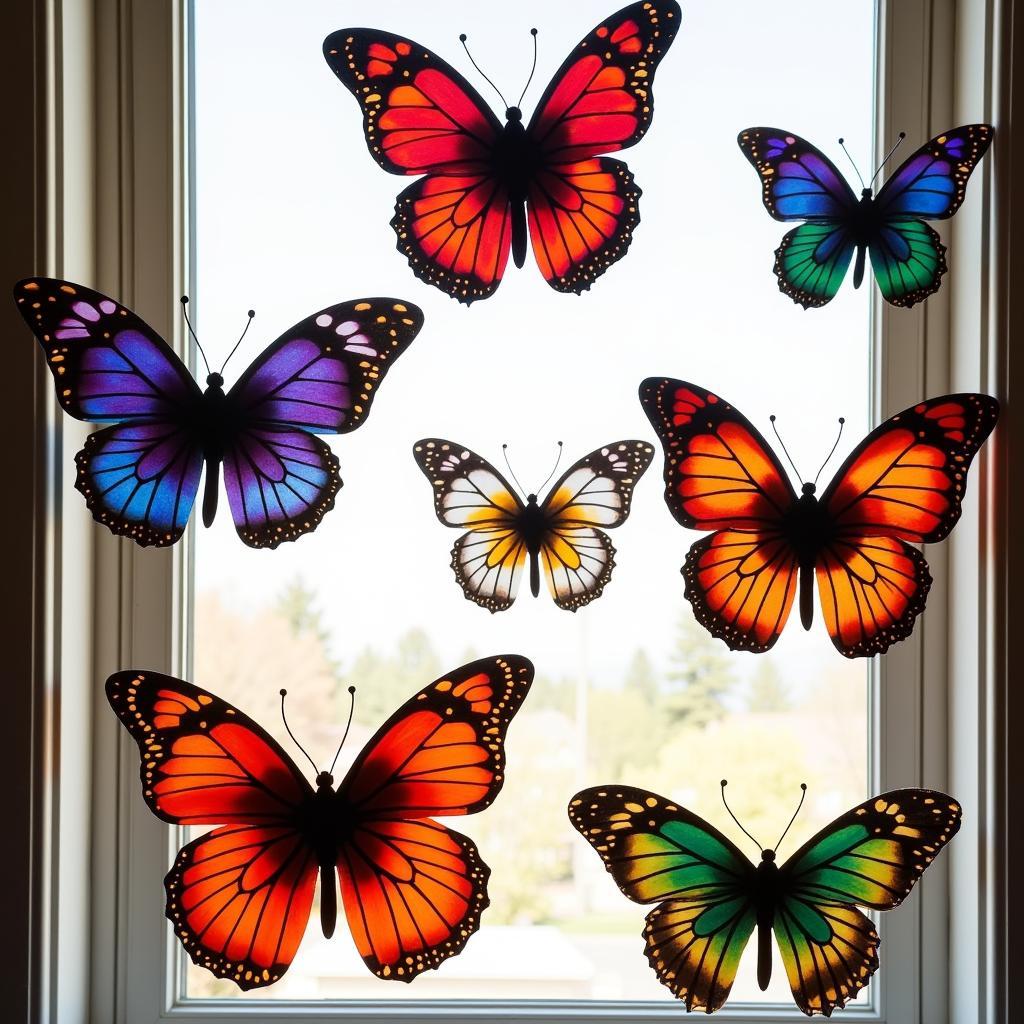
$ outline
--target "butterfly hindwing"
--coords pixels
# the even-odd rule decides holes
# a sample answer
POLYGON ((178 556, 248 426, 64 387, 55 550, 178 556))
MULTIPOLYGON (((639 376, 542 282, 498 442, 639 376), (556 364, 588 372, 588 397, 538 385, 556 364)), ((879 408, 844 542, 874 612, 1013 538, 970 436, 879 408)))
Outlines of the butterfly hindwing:
POLYGON ((183 681, 154 672, 120 672, 107 679, 106 694, 111 707, 140 747, 142 792, 151 810, 164 821, 181 825, 216 824, 222 826, 184 846, 164 881, 167 897, 166 914, 193 962, 247 989, 275 982, 287 969, 307 925, 318 868, 314 852, 295 828, 296 811, 314 796, 311 787, 276 741, 251 719, 215 695, 183 681))
POLYGON ((779 905, 776 912, 775 933, 796 1003, 804 1013, 831 1015, 833 1008, 843 1006, 866 984, 878 966, 878 935, 870 921, 854 905, 885 911, 900 905, 929 865, 959 829, 962 809, 953 798, 935 791, 911 789, 888 792, 872 798, 855 807, 814 836, 779 869, 779 905))
POLYGON ((487 869, 470 839, 436 822, 433 817, 475 813, 490 805, 504 784, 504 734, 527 694, 533 679, 533 665, 518 655, 502 655, 472 662, 433 682, 399 709, 367 744, 338 790, 339 813, 352 823, 350 840, 343 848, 338 869, 346 915, 364 963, 378 976, 407 982, 458 952, 479 925, 480 914, 487 905, 487 869))
POLYGON ((834 525, 831 538, 823 547, 816 571, 825 624, 838 650, 850 657, 878 654, 910 634, 916 617, 923 609, 931 578, 924 558, 911 544, 938 542, 946 538, 959 519, 971 462, 998 421, 999 403, 987 395, 966 393, 935 397, 910 407, 876 427, 849 455, 820 499, 834 525))
POLYGON ((710 1013, 725 1003, 732 986, 741 955, 756 924, 756 914, 750 896, 755 868, 730 840, 698 816, 664 798, 641 789, 619 785, 590 788, 574 795, 568 810, 573 825, 595 849, 623 893, 635 902, 660 904, 649 913, 644 931, 647 957, 659 980, 685 1003, 687 1010, 700 1009, 710 1013))
POLYGON ((551 595, 560 608, 574 611, 600 596, 609 580, 614 566, 614 548, 603 530, 621 525, 629 515, 634 487, 650 464, 654 451, 645 441, 628 440, 611 443, 590 453, 567 470, 551 489, 540 507, 550 525, 541 546, 541 558, 551 595))

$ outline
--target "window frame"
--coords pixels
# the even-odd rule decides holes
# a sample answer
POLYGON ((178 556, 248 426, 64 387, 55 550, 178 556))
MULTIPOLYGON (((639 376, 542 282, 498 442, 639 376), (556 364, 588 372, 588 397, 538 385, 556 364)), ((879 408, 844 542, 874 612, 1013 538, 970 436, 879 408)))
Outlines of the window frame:
MULTIPOLYGON (((6 621, 12 670, 23 680, 3 721, 0 748, 27 786, 15 796, 12 824, 25 839, 2 853, 29 897, 15 907, 11 963, 26 983, 12 998, 17 1019, 126 1021, 291 1020, 301 1017, 486 1020, 589 1019, 660 1020, 679 1011, 673 1004, 635 1012, 618 1004, 495 1004, 353 1003, 343 1011, 313 1003, 170 1006, 173 979, 164 951, 171 934, 153 893, 171 856, 170 837, 137 798, 137 758, 104 704, 101 683, 112 669, 136 665, 177 672, 185 663, 181 637, 189 585, 185 548, 145 553, 96 529, 73 492, 73 459, 85 431, 57 412, 47 372, 30 344, 12 345, 13 371, 2 383, 10 410, 32 426, 17 449, 17 468, 34 481, 30 509, 2 509, 7 536, 31 537, 11 558, 12 580, 31 596, 6 621)), ((1022 712, 1007 683, 1016 661, 1007 625, 1017 604, 1007 584, 1023 546, 1010 546, 1007 525, 1022 502, 1009 481, 1010 453, 1020 427, 1006 416, 975 468, 973 508, 946 545, 927 552, 937 582, 914 636, 886 656, 877 706, 880 741, 873 755, 876 777, 901 785, 946 783, 969 810, 960 839, 922 885, 930 891, 885 922, 884 945, 908 953, 914 983, 896 986, 893 970, 879 974, 882 1013, 851 1008, 845 1018, 907 1022, 951 1019, 1008 1020, 1006 959, 1015 945, 1005 925, 1020 896, 1006 872, 1023 839, 1009 814, 1008 773, 1022 755, 1007 741, 1022 712), (908 746, 889 724, 910 721, 915 741, 908 746), (947 689, 946 675, 979 682, 947 689), (949 971, 950 956, 977 969, 949 971), (985 878, 980 895, 970 879, 985 878)), ((13 130, 30 142, 31 159, 0 171, 8 187, 11 218, 10 281, 30 270, 94 282, 136 308, 184 352, 174 299, 188 280, 187 0, 16 0, 10 18, 26 42, 7 68, 13 130)), ((1021 77, 1010 78, 1014 0, 880 0, 878 148, 900 127, 915 139, 936 124, 999 118, 1000 137, 971 186, 981 196, 946 227, 956 255, 944 289, 910 315, 875 303, 877 385, 875 408, 887 414, 927 394, 963 386, 1006 396, 1012 357, 1008 339, 1021 316, 1008 300, 1022 267, 1007 244, 1015 213, 1008 186, 1023 157, 1010 129, 1021 77)), ((721 1017, 752 1022, 803 1019, 791 1012, 728 1010, 721 1017)), ((25 334, 13 307, 7 310, 11 336, 25 334)))

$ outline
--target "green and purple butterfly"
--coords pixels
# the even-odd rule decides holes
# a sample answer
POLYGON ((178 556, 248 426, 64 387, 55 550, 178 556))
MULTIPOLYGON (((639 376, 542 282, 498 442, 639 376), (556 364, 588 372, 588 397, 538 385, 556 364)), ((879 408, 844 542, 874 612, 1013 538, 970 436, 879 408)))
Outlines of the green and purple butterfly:
POLYGON ((226 393, 222 372, 209 372, 205 392, 166 342, 147 323, 117 301, 76 283, 33 277, 18 283, 13 292, 19 310, 43 347, 61 408, 77 420, 113 424, 90 435, 77 457, 77 485, 96 521, 144 546, 168 546, 183 536, 206 464, 203 522, 209 527, 215 518, 221 465, 229 504, 238 535, 248 546, 272 548, 314 530, 331 507, 342 484, 337 457, 316 434, 347 433, 363 424, 384 374, 418 334, 424 318, 417 306, 391 298, 368 298, 335 304, 302 320, 264 350, 226 393))
POLYGON ((936 136, 910 156, 873 196, 872 181, 864 185, 859 198, 828 157, 804 139, 778 128, 748 127, 737 136, 740 149, 758 172, 762 185, 762 200, 771 217, 781 221, 805 221, 785 235, 776 253, 774 269, 781 291, 805 308, 824 306, 836 295, 854 256, 854 288, 862 284, 868 255, 883 298, 894 306, 911 307, 936 291, 947 268, 944 244, 926 221, 951 218, 962 205, 969 177, 990 146, 995 130, 988 124, 969 124, 936 136))
POLYGON ((646 957, 658 978, 690 1010, 715 1011, 727 1002, 747 940, 757 930, 757 981, 763 991, 771 978, 771 932, 775 936, 794 999, 803 1014, 829 1016, 857 995, 878 968, 879 933, 858 906, 878 911, 896 908, 960 827, 961 805, 943 793, 921 789, 896 790, 875 796, 838 817, 779 866, 774 849, 763 849, 757 867, 725 835, 686 808, 648 791, 619 784, 585 789, 574 796, 567 810, 573 825, 596 850, 622 892, 636 903, 657 904, 645 920, 646 957))

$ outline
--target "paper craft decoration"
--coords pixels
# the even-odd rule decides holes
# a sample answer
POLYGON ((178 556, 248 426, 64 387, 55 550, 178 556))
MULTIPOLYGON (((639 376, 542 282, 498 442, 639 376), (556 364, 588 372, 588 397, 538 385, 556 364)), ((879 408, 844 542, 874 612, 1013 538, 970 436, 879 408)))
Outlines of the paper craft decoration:
POLYGON ((506 105, 504 126, 472 85, 441 58, 409 38, 373 29, 347 27, 327 36, 322 49, 328 64, 361 105, 368 151, 385 171, 419 178, 399 195, 391 224, 397 235, 397 245, 418 277, 466 304, 492 295, 502 279, 510 251, 517 268, 525 263, 528 231, 539 270, 553 289, 580 294, 626 252, 639 219, 639 190, 627 165, 603 155, 632 146, 645 135, 654 113, 652 87, 655 73, 678 28, 680 9, 675 0, 642 0, 609 17, 584 38, 553 77, 527 127, 519 106, 506 105))
POLYGON ((955 394, 928 399, 879 424, 851 453, 819 499, 815 483, 804 483, 798 498, 778 458, 759 431, 727 401, 697 385, 668 378, 649 378, 640 384, 640 402, 665 448, 665 500, 673 516, 684 528, 713 532, 692 545, 682 570, 686 594, 700 623, 732 649, 761 653, 771 648, 784 628, 798 587, 801 624, 809 630, 813 615, 813 576, 817 578, 824 623, 836 648, 849 658, 876 655, 910 634, 932 581, 925 558, 910 545, 944 540, 959 519, 971 461, 995 425, 1000 405, 984 394, 955 394))
POLYGON ((76 419, 113 425, 92 434, 76 457, 77 485, 96 521, 143 546, 170 546, 183 536, 206 464, 203 525, 212 525, 217 509, 219 468, 223 466, 228 502, 239 537, 249 546, 274 548, 315 529, 332 506, 342 484, 336 456, 316 434, 352 432, 363 423, 385 373, 418 334, 424 318, 415 305, 392 298, 359 299, 331 306, 294 325, 259 355, 226 393, 222 370, 208 374, 204 392, 168 344, 148 324, 117 301, 81 285, 59 280, 31 277, 14 288, 16 304, 44 350, 61 408, 76 419))
POLYGON ((961 207, 970 175, 991 144, 994 130, 990 124, 974 124, 955 128, 932 139, 906 160, 873 197, 871 187, 882 166, 857 197, 835 166, 818 148, 792 133, 776 128, 752 127, 739 133, 738 144, 761 178, 763 203, 775 220, 806 222, 786 233, 777 251, 774 269, 781 291, 805 308, 822 306, 835 297, 855 253, 854 288, 862 284, 867 254, 883 297, 892 305, 910 307, 937 291, 947 266, 941 237, 924 221, 950 218, 961 207))
POLYGON ((539 596, 541 559, 551 595, 558 607, 573 612, 601 596, 613 573, 615 548, 602 530, 619 526, 628 518, 634 486, 650 464, 655 450, 645 442, 633 440, 615 441, 584 456, 563 474, 540 503, 537 494, 528 493, 526 504, 492 465, 464 446, 439 438, 426 438, 414 444, 413 457, 433 487, 435 513, 444 526, 467 529, 452 549, 451 566, 466 598, 494 613, 511 607, 517 595, 522 569, 529 559, 531 594, 539 596))
POLYGON ((596 850, 623 893, 636 903, 659 904, 645 918, 646 957, 660 980, 690 1010, 716 1011, 727 1001, 742 954, 751 935, 757 929, 757 980, 762 991, 769 985, 772 965, 770 935, 773 929, 795 1002, 804 1014, 827 1016, 856 996, 879 966, 879 938, 873 923, 856 906, 882 911, 897 907, 960 827, 961 805, 943 793, 921 789, 902 789, 875 796, 842 815, 808 841, 781 866, 773 849, 763 849, 757 867, 724 835, 694 813, 658 795, 632 787, 611 785, 582 790, 571 800, 568 811, 573 825, 596 850))
POLYGON ((160 673, 129 670, 112 675, 105 685, 109 703, 140 748, 143 795, 154 815, 171 824, 219 826, 180 849, 165 880, 167 917, 193 962, 247 990, 276 983, 290 966, 307 924, 319 875, 321 928, 330 939, 337 916, 336 871, 347 922, 364 964, 380 978, 409 982, 462 950, 488 904, 488 868, 470 839, 432 819, 474 813, 490 805, 505 781, 504 736, 529 690, 535 672, 529 660, 516 654, 474 660, 437 680, 406 702, 372 737, 336 790, 331 770, 317 772, 314 789, 282 747, 254 721, 212 693, 160 673))

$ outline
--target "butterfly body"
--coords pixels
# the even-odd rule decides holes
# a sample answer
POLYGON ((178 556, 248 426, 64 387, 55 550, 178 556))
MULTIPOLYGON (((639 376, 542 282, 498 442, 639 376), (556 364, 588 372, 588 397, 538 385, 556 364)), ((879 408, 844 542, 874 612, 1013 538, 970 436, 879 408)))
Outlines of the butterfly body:
POLYGON ((774 268, 780 290, 805 308, 824 306, 836 295, 854 256, 853 284, 859 288, 869 259, 883 298, 892 305, 911 307, 936 291, 947 269, 944 244, 926 221, 952 218, 964 200, 967 182, 993 139, 992 125, 972 124, 949 130, 926 143, 901 164, 874 195, 871 186, 862 187, 859 199, 830 159, 814 145, 788 131, 765 127, 748 128, 738 135, 738 145, 761 179, 763 204, 772 217, 783 222, 804 221, 786 234, 777 250, 774 268))
POLYGON ((711 533, 691 546, 682 573, 697 620, 732 649, 762 652, 775 645, 798 592, 801 623, 807 629, 812 625, 815 581, 827 630, 836 648, 847 657, 870 656, 909 636, 932 583, 926 560, 913 545, 943 540, 959 520, 969 465, 996 423, 1000 405, 990 396, 970 393, 932 397, 880 423, 849 455, 819 498, 814 483, 804 483, 798 497, 777 455, 753 424, 727 401, 693 383, 666 378, 649 378, 640 385, 640 401, 665 450, 665 501, 679 525, 711 533))
POLYGON ((899 906, 960 827, 961 807, 947 794, 921 789, 894 790, 868 799, 823 828, 779 866, 773 849, 764 849, 756 866, 727 836, 688 809, 649 791, 618 784, 584 789, 570 801, 568 812, 575 829, 592 845, 624 895, 640 904, 656 904, 647 916, 644 931, 647 959, 662 983, 691 1010, 713 1013, 727 1001, 747 942, 757 931, 757 981, 766 990, 772 974, 771 935, 775 937, 795 1002, 804 1014, 829 1016, 856 996, 879 967, 879 937, 873 923, 858 907, 886 911, 899 906))
POLYGON ((523 267, 530 243, 542 275, 555 290, 580 294, 628 250, 637 223, 640 192, 627 165, 605 155, 632 146, 644 136, 653 116, 653 82, 657 67, 675 37, 681 12, 675 0, 641 0, 611 15, 580 41, 555 74, 527 123, 518 105, 506 108, 504 124, 471 84, 443 59, 409 38, 375 29, 346 27, 327 36, 322 49, 329 67, 362 106, 365 140, 372 157, 386 172, 419 178, 399 194, 392 223, 398 247, 417 276, 465 304, 491 296, 502 280, 510 254, 515 266, 523 267))
POLYGON ((628 517, 633 487, 654 456, 652 446, 640 441, 619 441, 596 450, 569 468, 556 482, 543 500, 531 492, 524 502, 492 464, 465 447, 441 438, 426 438, 414 444, 414 459, 433 487, 435 514, 445 526, 467 529, 453 547, 451 565, 466 598, 494 612, 508 609, 516 598, 521 572, 528 561, 532 596, 539 596, 542 570, 557 606, 573 612, 601 595, 614 567, 614 548, 602 529, 618 526, 628 517))

